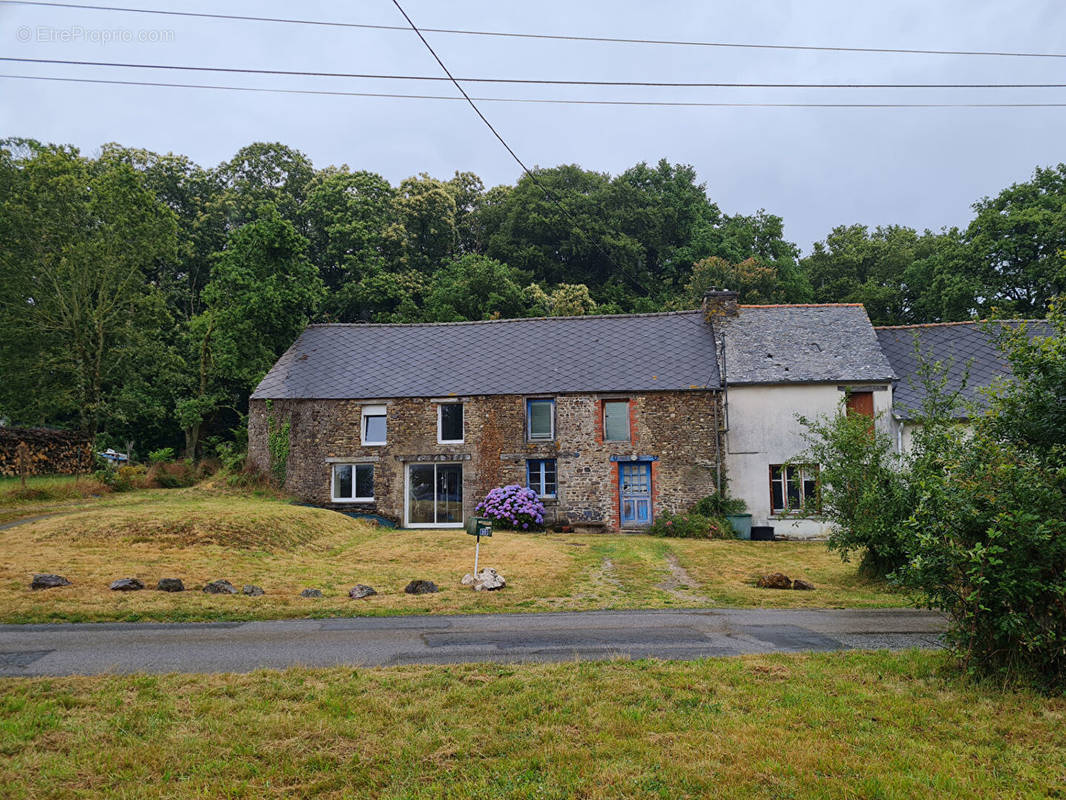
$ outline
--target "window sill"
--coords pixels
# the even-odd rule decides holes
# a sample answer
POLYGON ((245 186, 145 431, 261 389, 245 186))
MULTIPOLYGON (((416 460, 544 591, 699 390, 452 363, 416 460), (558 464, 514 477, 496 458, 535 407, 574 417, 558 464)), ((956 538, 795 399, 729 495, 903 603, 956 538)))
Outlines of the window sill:
POLYGON ((821 522, 825 520, 824 516, 817 514, 787 514, 773 513, 767 518, 771 520, 784 522, 791 521, 817 521, 821 522))
POLYGON ((365 447, 381 447, 386 446, 387 442, 374 442, 362 441, 361 445, 365 447))
POLYGON ((465 439, 455 440, 444 440, 438 439, 438 445, 448 445, 465 444, 465 439))
POLYGON ((367 504, 375 502, 375 498, 332 498, 331 502, 335 504, 367 504))

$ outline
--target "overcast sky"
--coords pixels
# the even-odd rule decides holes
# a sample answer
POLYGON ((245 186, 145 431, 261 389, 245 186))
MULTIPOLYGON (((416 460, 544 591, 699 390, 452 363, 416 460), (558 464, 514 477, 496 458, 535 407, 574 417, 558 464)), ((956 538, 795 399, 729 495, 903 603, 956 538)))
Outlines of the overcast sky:
MULTIPOLYGON (((539 105, 485 102, 481 108, 527 165, 573 164, 615 174, 640 161, 670 160, 694 165, 710 196, 726 213, 750 213, 762 207, 784 218, 786 235, 806 250, 839 223, 900 224, 933 229, 967 223, 973 201, 1030 176, 1034 167, 1066 161, 1066 109, 877 109, 653 108, 539 105)), ((489 185, 515 181, 520 169, 466 104, 449 101, 334 97, 55 83, 0 78, 0 133, 75 145, 91 155, 105 142, 183 153, 204 166, 215 165, 252 141, 279 141, 304 151, 318 167, 343 163, 382 174, 394 183, 421 171, 446 179, 456 170, 473 170, 489 185)), ((731 0, 651 2, 644 0, 539 0, 535 2, 400 0, 418 26, 666 39, 958 50, 1066 51, 1066 4, 1058 0, 917 0, 897 2, 731 0)), ((439 68, 413 33, 170 17, 2 4, 0 8, 0 56, 299 70, 440 75, 439 68), (117 30, 134 41, 106 41, 117 30)), ((1066 82, 1066 59, 860 54, 569 42, 426 34, 454 75, 567 79, 758 82, 1066 82)), ((470 93, 485 96, 780 102, 1066 102, 1066 90, 871 90, 573 88, 474 85, 470 93)), ((211 74, 4 62, 2 73, 381 92, 454 94, 445 83, 211 74)), ((382 24, 404 23, 390 0, 293 2, 123 0, 115 5, 382 24)))

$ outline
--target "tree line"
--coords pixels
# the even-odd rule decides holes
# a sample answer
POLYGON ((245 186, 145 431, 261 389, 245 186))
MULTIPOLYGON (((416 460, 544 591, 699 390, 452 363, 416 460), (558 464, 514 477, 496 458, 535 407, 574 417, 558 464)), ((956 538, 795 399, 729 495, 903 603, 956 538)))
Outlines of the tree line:
POLYGON ((992 315, 1043 317, 1052 298, 1066 287, 1066 165, 1036 170, 1032 180, 976 202, 967 228, 920 232, 902 226, 834 228, 806 257, 784 237, 783 219, 762 210, 752 215, 723 213, 689 165, 642 162, 616 176, 566 165, 536 170, 513 184, 488 188, 470 171, 442 180, 422 173, 394 185, 376 173, 333 166, 317 169, 305 155, 280 143, 253 143, 217 167, 203 168, 186 157, 108 144, 93 158, 72 147, 9 138, 0 145, 0 419, 11 425, 48 425, 81 429, 117 446, 133 442, 138 451, 183 444, 189 456, 211 450, 239 430, 250 390, 308 322, 424 322, 549 315, 659 311, 695 307, 710 286, 736 289, 744 303, 863 302, 875 324, 960 320, 992 315))

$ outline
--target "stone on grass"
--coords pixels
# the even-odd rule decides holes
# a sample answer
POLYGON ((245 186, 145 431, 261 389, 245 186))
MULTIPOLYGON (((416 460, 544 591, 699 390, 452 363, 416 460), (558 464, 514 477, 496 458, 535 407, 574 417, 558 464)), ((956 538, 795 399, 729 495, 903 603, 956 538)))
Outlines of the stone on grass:
POLYGON ((377 594, 376 590, 367 585, 359 584, 349 589, 348 596, 352 599, 362 599, 377 594))
POLYGON ((185 590, 185 588, 182 580, 178 578, 163 578, 158 581, 156 589, 159 591, 170 592, 180 592, 185 590))
POLYGON ((300 592, 300 596, 307 598, 322 598, 323 594, 321 590, 313 588, 306 588, 300 592))
POLYGON ((138 591, 144 589, 144 584, 138 578, 125 578, 116 580, 110 584, 111 591, 138 591))
POLYGON ((61 576, 54 574, 35 574, 31 583, 31 589, 36 590, 52 588, 71 585, 71 581, 61 576))
POLYGON ((242 589, 242 594, 249 596, 261 596, 265 594, 264 590, 260 587, 255 585, 244 585, 242 589))
POLYGON ((795 590, 801 590, 805 591, 814 590, 815 586, 807 580, 801 579, 795 579, 791 587, 795 590))
POLYGON ((220 579, 206 584, 203 588, 203 592, 213 594, 236 594, 237 590, 228 580, 220 579))
POLYGON ((501 589, 506 586, 506 580, 493 568, 483 568, 477 575, 472 588, 476 591, 493 591, 501 589))
POLYGON ((418 579, 412 581, 405 587, 404 592, 408 594, 425 594, 438 592, 439 588, 431 581, 418 579))
POLYGON ((461 580, 461 585, 466 586, 472 586, 476 581, 476 579, 472 573, 466 573, 461 580))
POLYGON ((788 589, 792 588, 792 582, 787 576, 779 572, 758 576, 756 583, 757 588, 784 589, 788 589))

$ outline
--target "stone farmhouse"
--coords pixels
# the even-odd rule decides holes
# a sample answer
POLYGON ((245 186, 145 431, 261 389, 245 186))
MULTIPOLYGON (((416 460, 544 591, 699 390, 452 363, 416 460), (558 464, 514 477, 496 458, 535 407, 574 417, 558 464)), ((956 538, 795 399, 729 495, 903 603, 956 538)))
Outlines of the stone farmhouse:
POLYGON ((593 529, 644 527, 662 510, 681 511, 717 489, 722 476, 722 391, 713 332, 700 311, 671 313, 401 325, 310 325, 267 375, 252 396, 249 421, 249 457, 254 466, 269 466, 269 427, 290 423, 286 488, 314 504, 381 515, 407 527, 459 527, 492 487, 516 483, 532 486, 544 500, 550 518, 593 529))
POLYGON ((979 324, 876 329, 858 304, 738 306, 735 292, 711 291, 700 310, 649 314, 544 318, 433 324, 329 324, 309 326, 260 383, 249 402, 249 459, 254 468, 270 469, 272 440, 286 450, 284 488, 310 503, 353 513, 380 516, 405 527, 461 527, 491 488, 516 483, 535 489, 544 501, 550 522, 568 524, 579 530, 641 529, 663 512, 684 512, 702 497, 722 490, 745 501, 756 525, 773 525, 777 535, 803 539, 826 533, 818 501, 818 466, 799 459, 807 447, 798 418, 846 412, 866 414, 905 445, 914 381, 914 338, 958 372, 977 359, 982 386, 1007 370, 979 324))

